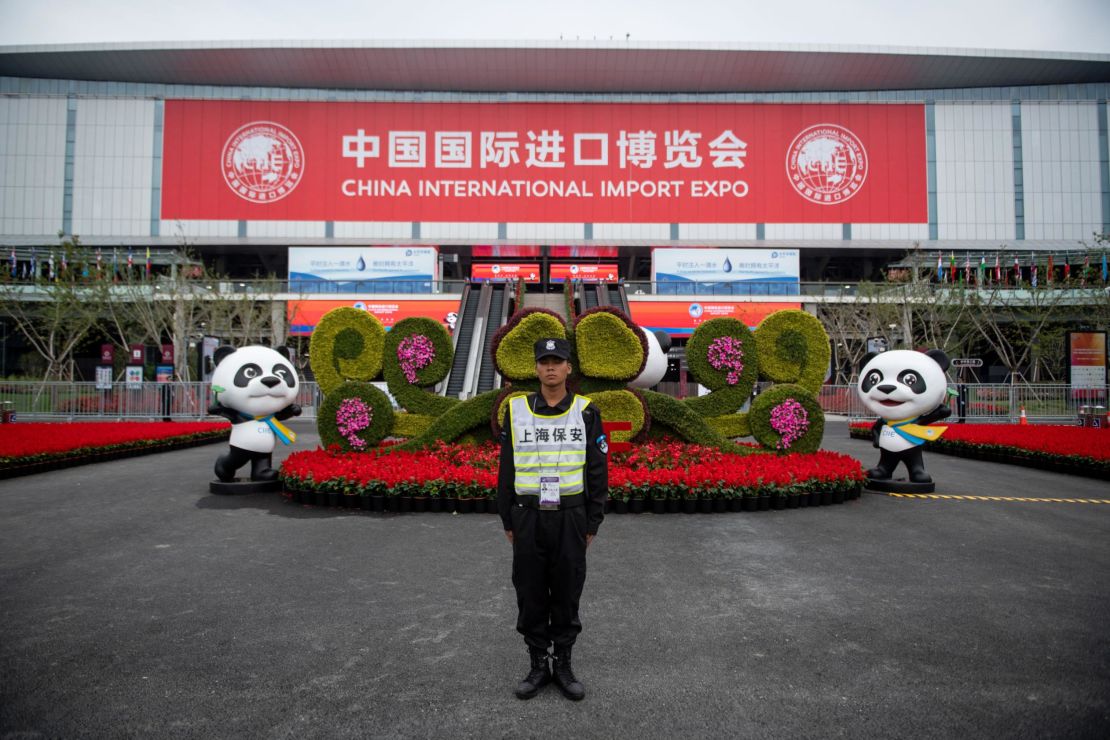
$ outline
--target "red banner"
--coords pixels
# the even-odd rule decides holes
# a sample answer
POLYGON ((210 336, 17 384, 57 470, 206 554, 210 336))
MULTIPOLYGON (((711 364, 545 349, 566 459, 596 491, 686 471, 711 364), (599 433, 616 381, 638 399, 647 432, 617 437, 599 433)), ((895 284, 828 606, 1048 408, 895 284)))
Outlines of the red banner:
POLYGON ((526 283, 541 283, 540 270, 540 265, 536 263, 519 264, 515 263, 474 263, 471 268, 471 279, 477 281, 512 281, 523 278, 526 283))
POLYGON ((310 335, 324 314, 337 307, 354 306, 368 311, 380 320, 387 330, 400 320, 412 317, 426 317, 442 322, 449 330, 453 330, 459 308, 460 296, 406 300, 381 300, 373 298, 357 301, 329 300, 310 300, 288 301, 287 312, 290 335, 299 336, 310 335))
POLYGON ((927 219, 924 106, 915 104, 370 103, 202 100, 169 100, 165 107, 162 219, 622 223, 924 223, 927 219))
POLYGON ((535 245, 475 245, 471 247, 472 257, 518 258, 537 258, 542 256, 542 247, 535 245))
POLYGON ((551 282, 562 282, 566 280, 579 280, 585 282, 617 282, 619 278, 618 264, 551 264, 549 278, 551 282))
POLYGON ((580 246, 549 246, 549 255, 554 258, 615 258, 620 254, 617 246, 591 246, 584 245, 580 246))
POLYGON ((689 337, 699 324, 714 318, 735 318, 753 329, 769 314, 781 310, 802 308, 800 303, 784 302, 750 302, 709 300, 711 301, 630 301, 629 306, 634 322, 650 331, 663 330, 675 337, 689 337))

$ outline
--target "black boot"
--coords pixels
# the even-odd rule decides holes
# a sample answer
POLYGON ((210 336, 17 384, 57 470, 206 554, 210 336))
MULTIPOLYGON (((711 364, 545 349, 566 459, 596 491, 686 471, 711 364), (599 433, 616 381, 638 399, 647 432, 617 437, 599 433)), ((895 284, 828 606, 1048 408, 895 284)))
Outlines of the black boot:
POLYGON ((552 676, 548 661, 548 653, 544 650, 529 646, 529 651, 531 663, 531 669, 527 676, 521 681, 515 691, 517 698, 524 700, 534 697, 542 687, 551 682, 552 676))
POLYGON ((554 652, 553 667, 553 680, 566 698, 576 701, 583 699, 585 695, 584 687, 573 674, 571 663, 571 654, 572 650, 570 646, 556 647, 554 652))

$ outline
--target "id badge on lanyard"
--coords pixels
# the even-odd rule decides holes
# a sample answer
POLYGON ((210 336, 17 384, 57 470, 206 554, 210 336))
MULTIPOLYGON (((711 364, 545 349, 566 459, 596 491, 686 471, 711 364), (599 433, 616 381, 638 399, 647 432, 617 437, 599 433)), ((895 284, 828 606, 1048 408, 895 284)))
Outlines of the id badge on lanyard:
POLYGON ((539 503, 541 509, 558 509, 560 501, 560 480, 559 476, 540 476, 540 499, 539 503))

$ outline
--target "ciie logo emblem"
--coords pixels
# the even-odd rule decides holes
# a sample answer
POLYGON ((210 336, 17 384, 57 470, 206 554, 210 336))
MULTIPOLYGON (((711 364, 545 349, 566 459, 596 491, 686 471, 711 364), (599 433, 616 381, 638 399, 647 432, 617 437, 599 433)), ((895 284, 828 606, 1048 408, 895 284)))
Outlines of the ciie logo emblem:
POLYGON ((839 125, 825 123, 808 127, 796 136, 787 151, 786 169, 789 180, 800 196, 816 204, 831 205, 842 203, 857 194, 865 182, 869 167, 868 157, 862 142, 853 132, 839 125))
POLYGON ((235 131, 224 145, 221 164, 224 179, 229 188, 244 200, 257 203, 275 202, 289 195, 299 183, 304 171, 303 150, 299 141, 291 131, 282 125, 268 121, 257 121, 246 124, 235 131))
POLYGON ((691 317, 696 319, 701 317, 703 313, 703 307, 698 303, 691 303, 688 309, 688 312, 691 317))

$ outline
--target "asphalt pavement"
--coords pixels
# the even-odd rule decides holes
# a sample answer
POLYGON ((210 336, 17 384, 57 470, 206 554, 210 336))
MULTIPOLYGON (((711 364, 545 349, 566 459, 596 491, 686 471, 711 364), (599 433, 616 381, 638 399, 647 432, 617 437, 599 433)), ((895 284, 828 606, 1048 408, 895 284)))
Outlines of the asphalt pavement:
MULTIPOLYGON (((526 649, 516 632, 509 548, 496 515, 373 514, 299 507, 271 494, 221 498, 206 490, 221 444, 0 481, 0 737, 233 737, 302 738, 682 737, 1107 737, 1110 726, 1110 504, 917 500, 868 494, 844 505, 764 513, 609 516, 591 550, 575 669, 587 688, 586 701, 571 704, 551 686, 529 703, 516 700, 511 690, 527 670, 526 649)), ((927 453, 939 493, 1110 499, 1107 482, 927 453)), ((826 427, 826 447, 856 456, 868 467, 878 459, 869 443, 849 440, 845 423, 832 421, 826 427)), ((300 450, 317 444, 311 424, 294 422, 300 450)))

